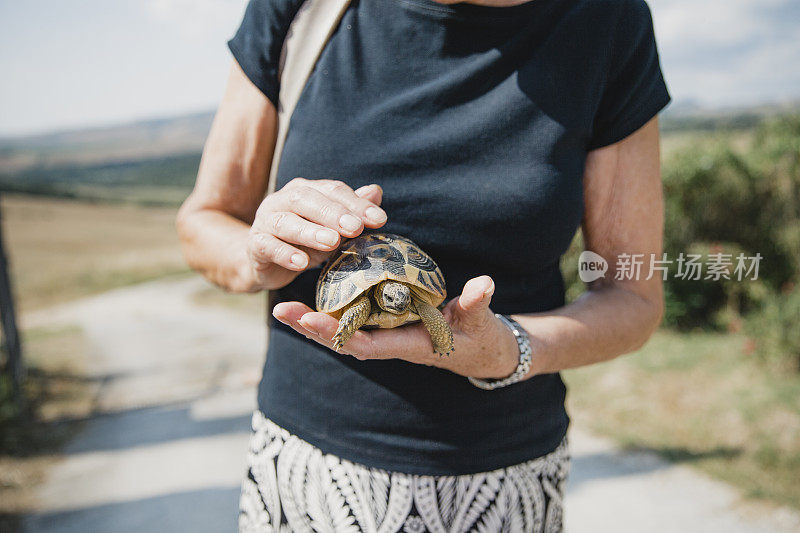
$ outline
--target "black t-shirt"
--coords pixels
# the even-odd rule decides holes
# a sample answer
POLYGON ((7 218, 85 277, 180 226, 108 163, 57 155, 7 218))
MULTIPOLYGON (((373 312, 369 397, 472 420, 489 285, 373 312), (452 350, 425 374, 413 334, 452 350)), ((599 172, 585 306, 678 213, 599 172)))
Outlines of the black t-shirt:
MULTIPOLYGON (((292 117, 278 176, 278 187, 295 177, 341 179, 354 188, 376 182, 384 188, 383 207, 389 216, 384 230, 410 237, 436 260, 445 275, 449 297, 457 296, 469 278, 488 273, 497 285, 491 309, 504 314, 546 311, 564 305, 564 289, 559 263, 583 217, 583 173, 587 151, 617 142, 641 127, 668 103, 669 97, 660 69, 649 9, 643 0, 534 0, 517 6, 501 8, 461 4, 448 6, 429 0, 354 0, 321 56, 292 117)), ((564 406, 565 388, 558 374, 540 375, 494 392, 475 388, 462 375, 398 360, 362 361, 328 350, 274 321, 271 339, 259 393, 259 408, 278 424, 329 453, 379 468, 431 475, 459 474, 490 470, 528 460, 552 451, 564 437, 569 421, 564 406)), ((277 67, 281 46, 300 0, 251 0, 241 27, 229 45, 243 72, 275 103, 278 95, 277 67)), ((313 306, 317 268, 304 273, 278 293, 281 300, 299 300, 313 306)))

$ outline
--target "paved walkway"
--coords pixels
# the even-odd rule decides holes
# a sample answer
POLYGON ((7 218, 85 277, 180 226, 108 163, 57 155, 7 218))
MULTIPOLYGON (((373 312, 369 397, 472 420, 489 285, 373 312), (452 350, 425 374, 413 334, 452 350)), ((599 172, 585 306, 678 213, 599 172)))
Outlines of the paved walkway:
MULTIPOLYGON (((26 322, 71 323, 83 326, 91 346, 87 367, 91 376, 102 379, 96 402, 99 412, 64 450, 65 455, 38 490, 40 509, 25 519, 23 531, 41 533, 235 532, 239 481, 243 474, 249 418, 263 356, 264 332, 262 317, 248 317, 230 310, 192 305, 191 295, 206 285, 201 279, 154 282, 111 292, 33 316, 26 322)), ((607 442, 573 428, 570 438, 574 461, 568 490, 566 523, 568 532, 718 532, 723 533, 800 531, 800 517, 786 510, 769 510, 741 502, 735 491, 687 468, 667 463, 651 455, 623 453, 607 442)))

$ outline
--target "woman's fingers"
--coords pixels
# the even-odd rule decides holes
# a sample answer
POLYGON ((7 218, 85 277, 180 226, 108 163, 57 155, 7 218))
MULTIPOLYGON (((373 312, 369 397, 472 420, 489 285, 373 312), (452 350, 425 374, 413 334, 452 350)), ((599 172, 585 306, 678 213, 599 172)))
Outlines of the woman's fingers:
MULTIPOLYGON (((299 302, 283 302, 276 305, 273 310, 273 316, 283 323, 288 325, 303 335, 327 347, 332 348, 332 338, 338 327, 338 320, 324 313, 315 312, 303 303, 299 302)), ((358 330, 345 346, 344 352, 364 359, 371 355, 370 350, 371 341, 366 332, 358 330)))
MULTIPOLYGON (((433 349, 429 334, 421 324, 412 325, 389 329, 358 330, 344 346, 342 351, 359 359, 376 359, 399 358, 422 364, 430 364, 433 358, 433 349)), ((298 325, 306 331, 312 332, 318 336, 315 340, 328 347, 332 346, 332 338, 338 327, 338 321, 326 314, 317 312, 307 312, 298 319, 298 325)))
POLYGON ((360 349, 368 351, 370 356, 374 358, 398 358, 419 364, 432 364, 439 356, 434 353, 433 346, 429 333, 422 324, 418 323, 389 329, 378 329, 365 332, 367 336, 363 345, 359 346, 360 349))
POLYGON ((298 185, 287 190, 275 200, 280 203, 275 210, 292 212, 308 220, 329 228, 345 236, 353 236, 359 233, 363 228, 361 220, 351 212, 347 207, 335 200, 330 198, 315 188, 304 185, 298 185))
POLYGON ((370 184, 356 189, 355 194, 360 197, 365 199, 371 202, 377 206, 380 206, 382 202, 382 189, 379 185, 375 184, 370 184))
POLYGON ((294 330, 310 339, 320 342, 319 334, 305 329, 299 322, 300 318, 304 315, 313 311, 307 306, 299 302, 282 302, 275 305, 272 312, 273 316, 281 322, 293 328, 294 330))
POLYGON ((282 302, 275 305, 272 312, 274 317, 285 324, 289 324, 291 322, 298 322, 301 317, 305 314, 314 311, 310 308, 301 302, 282 302))
MULTIPOLYGON (((514 352, 516 342, 503 324, 495 318, 489 307, 496 286, 490 276, 480 276, 470 280, 465 284, 462 294, 448 303, 443 313, 451 327, 457 349, 449 358, 443 358, 435 353, 429 331, 420 323, 388 329, 357 330, 340 351, 361 360, 398 358, 414 363, 451 369, 458 368, 470 375, 493 375, 496 369, 489 369, 490 374, 486 374, 487 364, 492 363, 495 352, 502 343, 510 345, 508 353, 514 352), (476 339, 479 347, 476 352, 476 339)), ((332 348, 332 339, 338 328, 338 321, 329 315, 314 311, 300 302, 286 302, 275 307, 274 316, 308 338, 328 348, 332 348)))
POLYGON ((303 251, 279 239, 268 233, 251 231, 248 242, 248 254, 256 270, 268 269, 275 265, 294 271, 303 271, 309 264, 309 256, 303 251))
POLYGON ((362 232, 364 227, 362 219, 343 204, 314 187, 302 184, 297 184, 276 195, 272 211, 292 212, 307 220, 329 228, 346 237, 354 237, 362 232))
MULTIPOLYGON (((276 305, 273 310, 273 315, 276 319, 289 326, 299 333, 310 339, 315 341, 329 348, 333 347, 331 340, 333 334, 327 335, 321 334, 316 327, 308 327, 308 323, 303 321, 304 318, 313 315, 321 315, 323 318, 323 323, 327 319, 333 323, 334 331, 338 325, 337 321, 328 315, 315 312, 305 305, 300 302, 283 302, 276 305)), ((331 324, 325 324, 321 329, 330 329, 331 324)))
MULTIPOLYGON (((378 206, 380 202, 374 202, 369 198, 359 195, 348 186, 342 182, 335 180, 313 180, 308 182, 308 185, 317 188, 329 197, 336 200, 350 210, 352 214, 359 217, 365 225, 372 228, 376 228, 381 226, 386 222, 387 218, 386 213, 378 206)), ((371 191, 367 191, 367 194, 376 195, 371 191)))
POLYGON ((491 300, 495 290, 495 284, 491 277, 485 275, 469 279, 462 290, 462 294, 451 302, 450 311, 450 319, 462 330, 469 333, 478 332, 494 320, 494 315, 490 308, 491 300))
MULTIPOLYGON (((332 339, 338 328, 338 321, 334 318, 324 313, 316 312, 310 312, 305 314, 299 319, 298 324, 303 329, 312 333, 315 337, 310 337, 325 346, 332 349, 333 344, 332 339)), ((369 332, 362 330, 357 330, 339 352, 354 356, 359 359, 380 358, 373 349, 373 344, 369 332)))
MULTIPOLYGON (((441 362, 441 358, 434 353, 430 336, 422 324, 416 324, 390 329, 358 330, 344 346, 342 352, 361 360, 398 358, 419 364, 435 365, 441 362)), ((314 311, 300 302, 282 302, 273 308, 273 316, 306 337, 332 349, 332 339, 338 327, 338 321, 329 315, 314 311)))
POLYGON ((340 243, 340 234, 334 230, 307 220, 292 212, 271 212, 263 223, 270 233, 282 241, 322 251, 333 251, 340 243))
POLYGON ((277 266, 296 272, 318 265, 341 243, 341 236, 354 237, 360 234, 365 227, 378 228, 386 222, 386 213, 377 206, 382 201, 382 189, 376 185, 365 186, 354 191, 344 183, 334 180, 307 180, 297 177, 276 193, 269 195, 260 206, 250 232, 248 251, 252 266, 258 274, 277 266))
POLYGON ((304 314, 298 321, 301 326, 308 330, 316 333, 322 337, 325 341, 331 341, 338 328, 338 321, 334 318, 324 313, 316 312, 310 312, 304 314))
POLYGON ((322 251, 303 246, 298 246, 299 249, 305 252, 309 256, 310 260, 309 264, 309 268, 311 268, 324 264, 336 250, 326 251, 322 251))
MULTIPOLYGON (((373 202, 356 194, 352 189, 342 182, 331 180, 307 180, 297 177, 276 195, 274 201, 277 205, 275 211, 290 211, 308 220, 335 230, 345 237, 354 237, 362 232, 365 224, 370 227, 378 227, 386 222, 386 213, 373 202)), ((365 191, 371 197, 379 196, 377 191, 365 191)))

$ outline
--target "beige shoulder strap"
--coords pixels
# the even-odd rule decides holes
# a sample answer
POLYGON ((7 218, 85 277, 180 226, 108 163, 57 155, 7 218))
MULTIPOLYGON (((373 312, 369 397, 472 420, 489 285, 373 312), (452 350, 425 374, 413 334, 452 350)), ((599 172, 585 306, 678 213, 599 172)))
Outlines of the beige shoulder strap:
POLYGON ((276 187, 277 172, 290 121, 296 105, 320 55, 327 42, 336 29, 351 0, 306 0, 297 13, 290 27, 283 46, 279 68, 279 78, 280 82, 276 144, 273 156, 267 193, 273 193, 276 187))
MULTIPOLYGON (((305 0, 291 24, 282 48, 278 74, 280 83, 276 142, 271 165, 267 193, 270 194, 276 190, 277 173, 291 118, 301 94, 327 42, 336 29, 351 0, 305 0)), ((274 291, 267 291, 267 326, 274 304, 274 291)))

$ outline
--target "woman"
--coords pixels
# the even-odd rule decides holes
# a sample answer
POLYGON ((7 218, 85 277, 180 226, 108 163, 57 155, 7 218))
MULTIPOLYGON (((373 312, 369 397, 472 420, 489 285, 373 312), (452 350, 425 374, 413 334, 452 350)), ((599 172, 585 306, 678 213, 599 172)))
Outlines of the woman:
POLYGON ((264 197, 275 138, 278 58, 299 0, 251 0, 239 31, 229 44, 236 61, 206 146, 195 189, 179 212, 178 227, 188 262, 217 285, 238 292, 277 290, 270 343, 253 422, 249 475, 242 488, 240 530, 467 531, 560 531, 561 501, 567 471, 565 389, 557 371, 611 359, 641 346, 659 324, 663 306, 661 280, 614 275, 619 254, 661 255, 662 211, 656 114, 670 101, 660 70, 649 11, 643 0, 362 0, 353 2, 324 50, 294 112, 279 171, 277 192, 264 197), (393 330, 358 331, 339 354, 329 349, 337 321, 312 310, 318 267, 344 239, 376 228, 410 237, 435 259, 444 272, 451 300, 443 311, 455 335, 455 352, 439 358, 421 324, 393 330), (609 272, 576 301, 566 305, 558 261, 581 224, 586 247, 610 261, 609 272), (516 336, 501 315, 510 316, 527 335, 516 336), (528 348, 532 355, 529 369, 521 363, 528 348))

